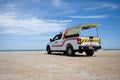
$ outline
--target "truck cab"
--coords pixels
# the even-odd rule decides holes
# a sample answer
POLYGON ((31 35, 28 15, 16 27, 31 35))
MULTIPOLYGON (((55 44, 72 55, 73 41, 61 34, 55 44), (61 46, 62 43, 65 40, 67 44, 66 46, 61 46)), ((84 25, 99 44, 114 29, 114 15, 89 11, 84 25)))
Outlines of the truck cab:
POLYGON ((82 36, 81 33, 82 31, 93 28, 97 28, 95 27, 99 25, 92 24, 91 26, 90 24, 88 25, 75 27, 68 29, 67 29, 62 33, 60 33, 56 35, 51 39, 50 38, 50 42, 47 44, 46 49, 48 54, 51 54, 53 52, 65 52, 63 53, 69 56, 74 56, 75 54, 75 52, 77 52, 81 53, 86 52, 86 55, 89 56, 93 56, 94 52, 100 49, 101 49, 101 43, 100 39, 98 35, 98 32, 96 31, 97 32, 97 36, 82 36))

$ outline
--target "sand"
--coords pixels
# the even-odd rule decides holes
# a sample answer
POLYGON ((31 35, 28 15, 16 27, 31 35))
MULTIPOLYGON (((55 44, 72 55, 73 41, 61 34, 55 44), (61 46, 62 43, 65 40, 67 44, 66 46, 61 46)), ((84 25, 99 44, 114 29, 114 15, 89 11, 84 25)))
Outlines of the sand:
POLYGON ((92 57, 87 57, 84 53, 82 54, 76 53, 78 54, 74 57, 70 57, 63 55, 60 53, 55 53, 51 55, 49 55, 44 51, 35 51, 9 52, 0 52, 0 80, 120 80, 120 53, 119 49, 118 51, 112 50, 114 51, 105 51, 101 50, 97 52, 96 52, 94 56, 92 57))

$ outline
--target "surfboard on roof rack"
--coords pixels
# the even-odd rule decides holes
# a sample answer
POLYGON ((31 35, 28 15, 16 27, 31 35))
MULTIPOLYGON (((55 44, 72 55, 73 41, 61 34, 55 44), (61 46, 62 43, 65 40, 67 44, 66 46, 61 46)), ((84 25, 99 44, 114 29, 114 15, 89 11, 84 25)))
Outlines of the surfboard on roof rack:
POLYGON ((74 26, 65 30, 64 35, 66 36, 75 35, 80 33, 80 31, 92 28, 96 28, 97 31, 97 27, 101 25, 99 24, 85 24, 87 25, 79 26, 74 27, 74 26))

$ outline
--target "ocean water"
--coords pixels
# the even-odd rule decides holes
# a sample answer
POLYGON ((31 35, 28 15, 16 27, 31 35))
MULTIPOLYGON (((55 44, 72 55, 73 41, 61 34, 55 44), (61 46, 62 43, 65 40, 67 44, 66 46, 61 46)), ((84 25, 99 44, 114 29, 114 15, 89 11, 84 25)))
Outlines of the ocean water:
POLYGON ((103 50, 107 51, 114 50, 120 50, 120 49, 100 49, 103 50))
MULTIPOLYGON (((30 51, 47 51, 43 49, 44 50, 0 50, 0 52, 17 52, 30 51)), ((102 49, 100 50, 108 51, 115 50, 116 51, 120 50, 120 49, 102 49)))
POLYGON ((18 52, 29 51, 46 51, 44 50, 0 50, 0 52, 18 52))

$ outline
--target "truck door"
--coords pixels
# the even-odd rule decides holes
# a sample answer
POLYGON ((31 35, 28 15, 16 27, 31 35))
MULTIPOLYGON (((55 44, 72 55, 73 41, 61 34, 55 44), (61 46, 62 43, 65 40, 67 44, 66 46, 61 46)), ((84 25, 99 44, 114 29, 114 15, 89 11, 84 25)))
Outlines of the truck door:
POLYGON ((59 39, 61 40, 57 40, 57 46, 58 44, 57 50, 61 50, 62 52, 63 48, 63 39, 59 39))
POLYGON ((52 47, 51 50, 58 50, 59 44, 58 43, 62 36, 62 34, 60 34, 56 35, 53 39, 53 42, 51 42, 52 47))

